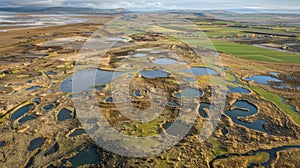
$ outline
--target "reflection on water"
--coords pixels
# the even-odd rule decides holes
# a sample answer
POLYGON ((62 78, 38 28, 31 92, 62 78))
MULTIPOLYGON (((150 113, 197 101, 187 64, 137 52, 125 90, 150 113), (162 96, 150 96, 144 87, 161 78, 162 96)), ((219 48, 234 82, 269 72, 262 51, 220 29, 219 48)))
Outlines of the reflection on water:
POLYGON ((253 76, 243 79, 247 81, 253 80, 254 82, 267 85, 269 82, 269 81, 278 82, 282 82, 282 81, 276 78, 269 76, 260 75, 256 76, 253 76))
POLYGON ((190 73, 188 72, 192 71, 193 75, 198 76, 212 75, 216 75, 218 74, 214 69, 202 67, 192 67, 191 69, 185 70, 182 72, 186 72, 190 73))
POLYGON ((248 94, 251 92, 249 90, 242 87, 228 87, 230 91, 230 93, 235 93, 233 92, 242 93, 248 94))
POLYGON ((96 69, 87 69, 79 71, 76 72, 61 83, 60 88, 61 92, 79 92, 90 91, 94 90, 95 86, 97 85, 101 85, 101 86, 109 84, 111 81, 121 75, 122 73, 119 72, 107 71, 96 69), (72 86, 73 80, 75 84, 72 86))
POLYGON ((237 108, 236 109, 225 112, 225 114, 229 116, 235 124, 241 125, 247 127, 247 128, 257 130, 262 132, 267 133, 265 129, 262 127, 264 126, 266 122, 263 120, 259 120, 255 121, 252 123, 250 123, 239 120, 239 117, 244 117, 251 116, 257 113, 258 111, 256 107, 252 104, 246 101, 238 101, 233 104, 233 106, 237 108), (243 110, 246 109, 247 111, 243 110))
POLYGON ((165 71, 152 69, 153 70, 144 70, 140 72, 142 76, 142 77, 147 78, 153 79, 158 78, 164 78, 168 77, 168 73, 166 72, 165 71))

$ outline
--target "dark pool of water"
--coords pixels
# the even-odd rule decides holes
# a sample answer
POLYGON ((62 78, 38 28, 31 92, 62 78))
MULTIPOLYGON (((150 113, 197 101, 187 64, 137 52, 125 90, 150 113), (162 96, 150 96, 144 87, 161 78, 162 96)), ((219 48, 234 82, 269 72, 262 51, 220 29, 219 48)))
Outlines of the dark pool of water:
POLYGON ((137 89, 134 93, 134 94, 136 97, 140 97, 141 95, 140 91, 138 90, 137 89))
POLYGON ((44 143, 46 139, 42 137, 38 137, 40 138, 36 138, 32 140, 27 148, 28 151, 32 151, 36 149, 41 147, 44 143))
POLYGON ((249 90, 242 87, 228 87, 230 91, 229 93, 235 93, 233 92, 242 93, 248 94, 251 92, 249 90))
POLYGON ((57 117, 59 122, 60 121, 66 121, 64 120, 72 119, 73 118, 72 113, 73 112, 64 108, 58 113, 57 117))
POLYGON ((258 120, 252 123, 250 123, 244 122, 238 119, 240 117, 244 117, 251 116, 257 113, 258 111, 256 107, 252 104, 246 101, 238 101, 234 103, 233 106, 238 107, 235 109, 234 110, 225 112, 225 114, 229 116, 235 124, 241 125, 246 127, 250 129, 257 130, 265 133, 269 133, 262 127, 264 126, 266 122, 263 120, 258 120), (246 109, 247 109, 247 111, 241 110, 241 109, 246 109), (241 108, 240 110, 237 108, 241 108))
POLYGON ((58 72, 50 71, 46 71, 48 72, 44 72, 48 75, 56 75, 57 73, 58 72))
POLYGON ((0 143, 0 147, 1 147, 5 146, 6 142, 5 141, 1 141, 0 143))
POLYGON ((25 89, 28 91, 33 91, 38 90, 42 88, 41 86, 32 86, 32 87, 25 89))
POLYGON ((179 98, 182 97, 187 97, 191 98, 196 97, 201 97, 203 93, 201 92, 203 91, 195 89, 189 88, 188 88, 183 91, 184 92, 174 94, 174 96, 179 98))
POLYGON ((32 109, 34 105, 33 104, 29 104, 25 106, 20 108, 15 112, 11 115, 11 119, 14 120, 18 119, 20 117, 31 110, 32 109))
POLYGON ((164 78, 168 77, 168 73, 164 71, 160 70, 156 70, 154 69, 152 70, 144 70, 140 72, 143 77, 146 78, 154 79, 157 78, 164 78))
POLYGON ((34 97, 33 102, 38 102, 42 99, 40 98, 35 98, 34 97))
POLYGON ((212 75, 216 75, 218 74, 216 70, 215 72, 215 70, 211 68, 199 67, 192 67, 192 68, 188 70, 184 70, 183 72, 191 72, 194 74, 192 75, 199 76, 212 75))
POLYGON ((84 70, 78 71, 63 81, 60 85, 60 90, 63 92, 68 92, 66 93, 74 92, 78 92, 91 91, 95 89, 95 86, 101 85, 105 85, 109 84, 112 80, 120 76, 123 73, 110 71, 105 71, 97 69, 86 69, 84 70), (74 85, 72 86, 73 81, 74 81, 74 85))
POLYGON ((198 111, 201 117, 206 118, 208 117, 208 114, 204 111, 205 107, 206 109, 210 109, 211 105, 212 104, 204 102, 200 104, 200 107, 198 111))
POLYGON ((71 133, 70 136, 70 137, 74 137, 79 135, 86 134, 86 131, 83 129, 77 129, 71 133))
POLYGON ((169 101, 167 104, 167 106, 174 107, 179 107, 180 106, 178 102, 176 101, 169 101))
POLYGON ((269 76, 261 75, 257 75, 259 76, 253 76, 243 79, 246 81, 248 81, 253 80, 254 82, 267 85, 268 83, 268 81, 281 82, 282 82, 282 81, 276 78, 269 76))
POLYGON ((44 107, 42 108, 47 111, 52 109, 54 106, 55 105, 51 104, 49 105, 48 105, 44 107))
POLYGON ((74 157, 70 159, 71 164, 72 162, 72 167, 77 167, 88 164, 95 164, 100 160, 100 156, 97 152, 97 149, 94 147, 88 147, 82 151, 78 152, 74 157))
POLYGON ((25 116, 19 120, 18 121, 19 123, 23 123, 27 121, 33 120, 37 117, 29 116, 25 116))
POLYGON ((113 98, 111 97, 110 97, 105 100, 105 101, 109 103, 112 103, 113 102, 113 98))
POLYGON ((56 143, 52 146, 54 147, 52 147, 45 152, 44 155, 45 156, 51 155, 52 154, 58 151, 59 149, 59 145, 60 144, 56 143))

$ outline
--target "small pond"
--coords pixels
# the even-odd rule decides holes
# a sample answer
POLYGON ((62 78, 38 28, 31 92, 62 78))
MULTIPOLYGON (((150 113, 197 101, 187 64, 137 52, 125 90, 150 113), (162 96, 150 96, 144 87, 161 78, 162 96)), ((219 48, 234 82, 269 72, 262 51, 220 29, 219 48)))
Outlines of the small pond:
POLYGON ((29 104, 25 106, 20 108, 15 112, 11 115, 11 119, 14 120, 18 119, 20 117, 31 110, 32 109, 34 105, 33 104, 29 104))
POLYGON ((53 104, 49 104, 51 105, 44 106, 43 109, 47 111, 51 110, 54 106, 53 104))
POLYGON ((99 70, 101 69, 87 69, 79 71, 78 71, 63 81, 60 86, 60 90, 63 92, 68 92, 66 93, 73 92, 78 92, 91 91, 95 89, 95 86, 103 85, 107 85, 108 84, 114 79, 120 76, 123 73, 118 72, 99 70), (76 84, 72 90, 72 87, 73 79, 76 84))
POLYGON ((38 90, 42 88, 41 86, 32 86, 32 87, 25 89, 28 91, 33 91, 38 90))
POLYGON ((31 141, 30 142, 29 146, 27 148, 28 151, 32 151, 36 149, 41 147, 44 143, 46 139, 41 137, 37 138, 36 138, 31 141))
POLYGON ((257 76, 252 76, 244 79, 245 81, 249 81, 253 80, 254 82, 267 85, 269 82, 269 81, 278 82, 282 82, 282 81, 276 78, 269 76, 259 75, 257 76))
POLYGON ((71 164, 72 162, 72 167, 77 167, 82 166, 88 164, 95 164, 100 160, 100 156, 97 152, 97 149, 94 147, 88 147, 82 151, 78 152, 74 157, 70 159, 71 164))
POLYGON ((192 75, 199 76, 212 75, 216 75, 218 74, 216 70, 215 72, 215 70, 211 68, 199 67, 193 67, 187 70, 182 71, 185 72, 190 72, 188 73, 192 72, 194 74, 192 75))
POLYGON ((58 114, 57 117, 58 121, 64 121, 70 119, 72 119, 73 118, 72 113, 73 112, 67 109, 63 108, 58 114))
POLYGON ((229 89, 229 93, 234 93, 234 92, 248 94, 251 92, 249 90, 242 87, 228 87, 229 89))
POLYGON ((161 65, 175 64, 179 63, 177 64, 187 64, 183 62, 178 62, 177 60, 169 58, 157 58, 159 59, 155 59, 153 62, 153 63, 161 65))
POLYGON ((203 91, 196 89, 188 88, 183 91, 184 92, 174 94, 174 96, 178 98, 183 97, 187 97, 192 98, 197 97, 201 97, 203 93, 201 92, 203 91))
POLYGON ((251 116, 257 113, 258 111, 256 107, 252 104, 246 101, 238 101, 233 104, 233 106, 237 108, 236 109, 229 111, 225 112, 226 115, 230 117, 235 124, 244 126, 250 129, 257 130, 262 132, 267 133, 263 126, 264 126, 266 122, 263 120, 259 120, 255 121, 252 123, 245 122, 238 119, 240 117, 244 117, 251 116))
POLYGON ((204 102, 200 104, 200 107, 198 111, 201 117, 206 118, 208 118, 208 114, 203 110, 206 109, 210 109, 211 105, 212 104, 204 102))
POLYGON ((154 69, 152 70, 144 70, 140 72, 143 77, 146 78, 154 79, 157 78, 164 78, 168 77, 168 73, 164 71, 160 70, 156 70, 154 69))
POLYGON ((147 54, 145 53, 137 53, 132 56, 134 58, 138 58, 147 56, 147 54))
POLYGON ((27 121, 33 120, 37 117, 29 116, 25 116, 19 120, 18 121, 19 123, 23 123, 27 121))
POLYGON ((59 145, 60 144, 56 143, 52 146, 54 147, 52 147, 45 152, 44 155, 45 156, 51 155, 52 154, 58 151, 59 149, 59 145))

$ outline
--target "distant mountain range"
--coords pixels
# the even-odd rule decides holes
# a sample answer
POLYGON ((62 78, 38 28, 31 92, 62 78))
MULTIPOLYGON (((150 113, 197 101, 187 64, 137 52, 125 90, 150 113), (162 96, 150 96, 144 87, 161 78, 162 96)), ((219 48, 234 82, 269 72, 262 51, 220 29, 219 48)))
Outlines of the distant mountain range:
POLYGON ((38 7, 0 7, 0 12, 14 12, 33 13, 45 13, 49 14, 60 13, 64 13, 83 14, 98 14, 96 13, 105 14, 110 14, 117 13, 115 14, 124 13, 130 13, 130 11, 126 9, 122 8, 112 9, 102 9, 88 8, 84 8, 66 7, 44 7, 46 8, 38 7))

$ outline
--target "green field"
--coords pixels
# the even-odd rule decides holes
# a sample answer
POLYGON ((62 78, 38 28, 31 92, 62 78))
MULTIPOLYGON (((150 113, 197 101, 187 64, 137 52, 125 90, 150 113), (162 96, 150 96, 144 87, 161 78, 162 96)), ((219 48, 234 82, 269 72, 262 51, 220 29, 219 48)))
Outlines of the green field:
POLYGON ((217 50, 222 52, 250 60, 254 60, 270 62, 291 62, 296 63, 300 62, 300 54, 292 54, 265 49, 252 46, 243 44, 240 44, 232 42, 221 41, 217 40, 213 40, 212 42, 217 50))
POLYGON ((187 44, 205 47, 205 48, 214 49, 221 52, 232 55, 242 58, 250 60, 254 60, 261 61, 269 62, 288 63, 288 62, 295 63, 299 63, 300 61, 300 54, 293 54, 282 52, 269 50, 267 49, 257 47, 244 44, 239 44, 237 43, 218 40, 211 40, 211 42, 206 40, 188 39, 184 39, 184 40, 187 44))

